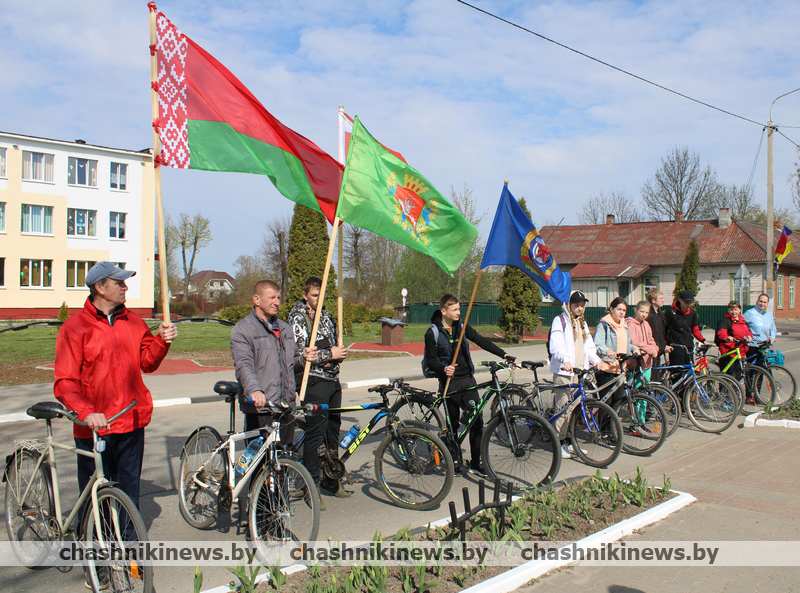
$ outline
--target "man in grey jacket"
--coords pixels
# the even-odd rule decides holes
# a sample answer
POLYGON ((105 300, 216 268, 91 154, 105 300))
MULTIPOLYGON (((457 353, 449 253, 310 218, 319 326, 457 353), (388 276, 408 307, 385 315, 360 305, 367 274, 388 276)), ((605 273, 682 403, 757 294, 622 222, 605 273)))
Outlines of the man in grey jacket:
MULTIPOLYGON (((300 352, 296 347, 293 332, 289 324, 276 318, 280 302, 280 288, 274 281, 262 280, 254 286, 253 311, 235 326, 231 334, 231 347, 235 370, 235 377, 239 384, 239 398, 240 410, 245 414, 244 431, 267 427, 272 421, 271 414, 260 413, 267 401, 295 405, 296 389, 294 368, 302 366, 305 360, 315 361, 317 357, 316 347, 306 348, 300 352)), ((295 426, 291 424, 281 429, 281 442, 291 442, 295 426)))

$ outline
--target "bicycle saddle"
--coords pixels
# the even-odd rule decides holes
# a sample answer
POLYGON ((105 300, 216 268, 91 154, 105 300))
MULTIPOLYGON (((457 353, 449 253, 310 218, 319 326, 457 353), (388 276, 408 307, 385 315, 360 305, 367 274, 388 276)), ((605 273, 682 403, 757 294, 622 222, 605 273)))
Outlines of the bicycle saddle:
POLYGON ((28 415, 36 419, 50 419, 62 417, 69 411, 59 402, 53 402, 49 401, 35 404, 26 410, 28 415))
POLYGON ((214 386, 214 391, 220 395, 229 396, 234 396, 238 394, 239 390, 239 386, 238 382, 234 381, 218 381, 214 386))

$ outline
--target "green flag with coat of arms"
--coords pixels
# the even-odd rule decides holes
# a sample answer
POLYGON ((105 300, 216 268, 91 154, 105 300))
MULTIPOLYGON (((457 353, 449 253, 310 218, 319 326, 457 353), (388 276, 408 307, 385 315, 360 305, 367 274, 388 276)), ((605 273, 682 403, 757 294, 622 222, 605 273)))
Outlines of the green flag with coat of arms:
POLYGON ((419 173, 373 138, 356 116, 353 127, 337 210, 339 219, 402 244, 432 257, 442 269, 452 275, 462 263, 478 236, 478 230, 419 173))

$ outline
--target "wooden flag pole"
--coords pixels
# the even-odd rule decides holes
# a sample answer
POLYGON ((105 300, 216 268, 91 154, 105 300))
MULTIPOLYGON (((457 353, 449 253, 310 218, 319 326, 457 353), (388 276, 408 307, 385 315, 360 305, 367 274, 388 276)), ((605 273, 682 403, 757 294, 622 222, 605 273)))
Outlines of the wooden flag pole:
POLYGON ((157 236, 163 317, 165 323, 170 323, 169 294, 167 272, 167 256, 165 242, 165 233, 163 215, 161 175, 160 165, 158 161, 161 151, 160 137, 157 126, 159 111, 157 85, 158 76, 157 55, 155 50, 157 42, 156 21, 156 11, 155 6, 152 2, 150 6, 150 23, 151 71, 153 134, 154 179, 157 219, 157 236))
POLYGON ((343 316, 343 299, 342 286, 343 264, 343 244, 344 232, 342 231, 338 241, 338 263, 337 278, 338 296, 337 300, 338 328, 338 346, 343 347, 343 329, 344 325, 343 316))
MULTIPOLYGON (((470 300, 466 316, 461 326, 462 329, 458 337, 457 343, 453 358, 451 365, 455 365, 458 357, 465 332, 465 329, 469 319, 474 300, 476 295, 477 289, 483 270, 479 269, 470 300)), ((452 377, 447 377, 447 378, 443 392, 443 397, 447 394, 452 377)))
MULTIPOLYGON (((329 272, 332 261, 339 222, 338 215, 334 220, 325 264, 317 307, 315 313, 312 329, 308 344, 310 346, 315 345, 322 308, 324 303, 327 281, 329 276, 329 272)), ((301 387, 299 394, 300 402, 304 401, 305 394, 307 387, 311 363, 310 361, 306 361, 305 363, 301 387)))

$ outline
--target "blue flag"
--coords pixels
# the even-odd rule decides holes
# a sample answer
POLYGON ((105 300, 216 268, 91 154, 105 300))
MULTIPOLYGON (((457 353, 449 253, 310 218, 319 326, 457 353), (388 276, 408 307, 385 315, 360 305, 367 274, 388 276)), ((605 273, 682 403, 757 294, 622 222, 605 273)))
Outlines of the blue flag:
POLYGON ((491 265, 513 266, 523 271, 541 286, 543 290, 561 302, 568 302, 571 291, 571 278, 569 274, 560 270, 553 255, 545 244, 535 226, 522 209, 505 184, 500 199, 481 265, 481 269, 491 265))

